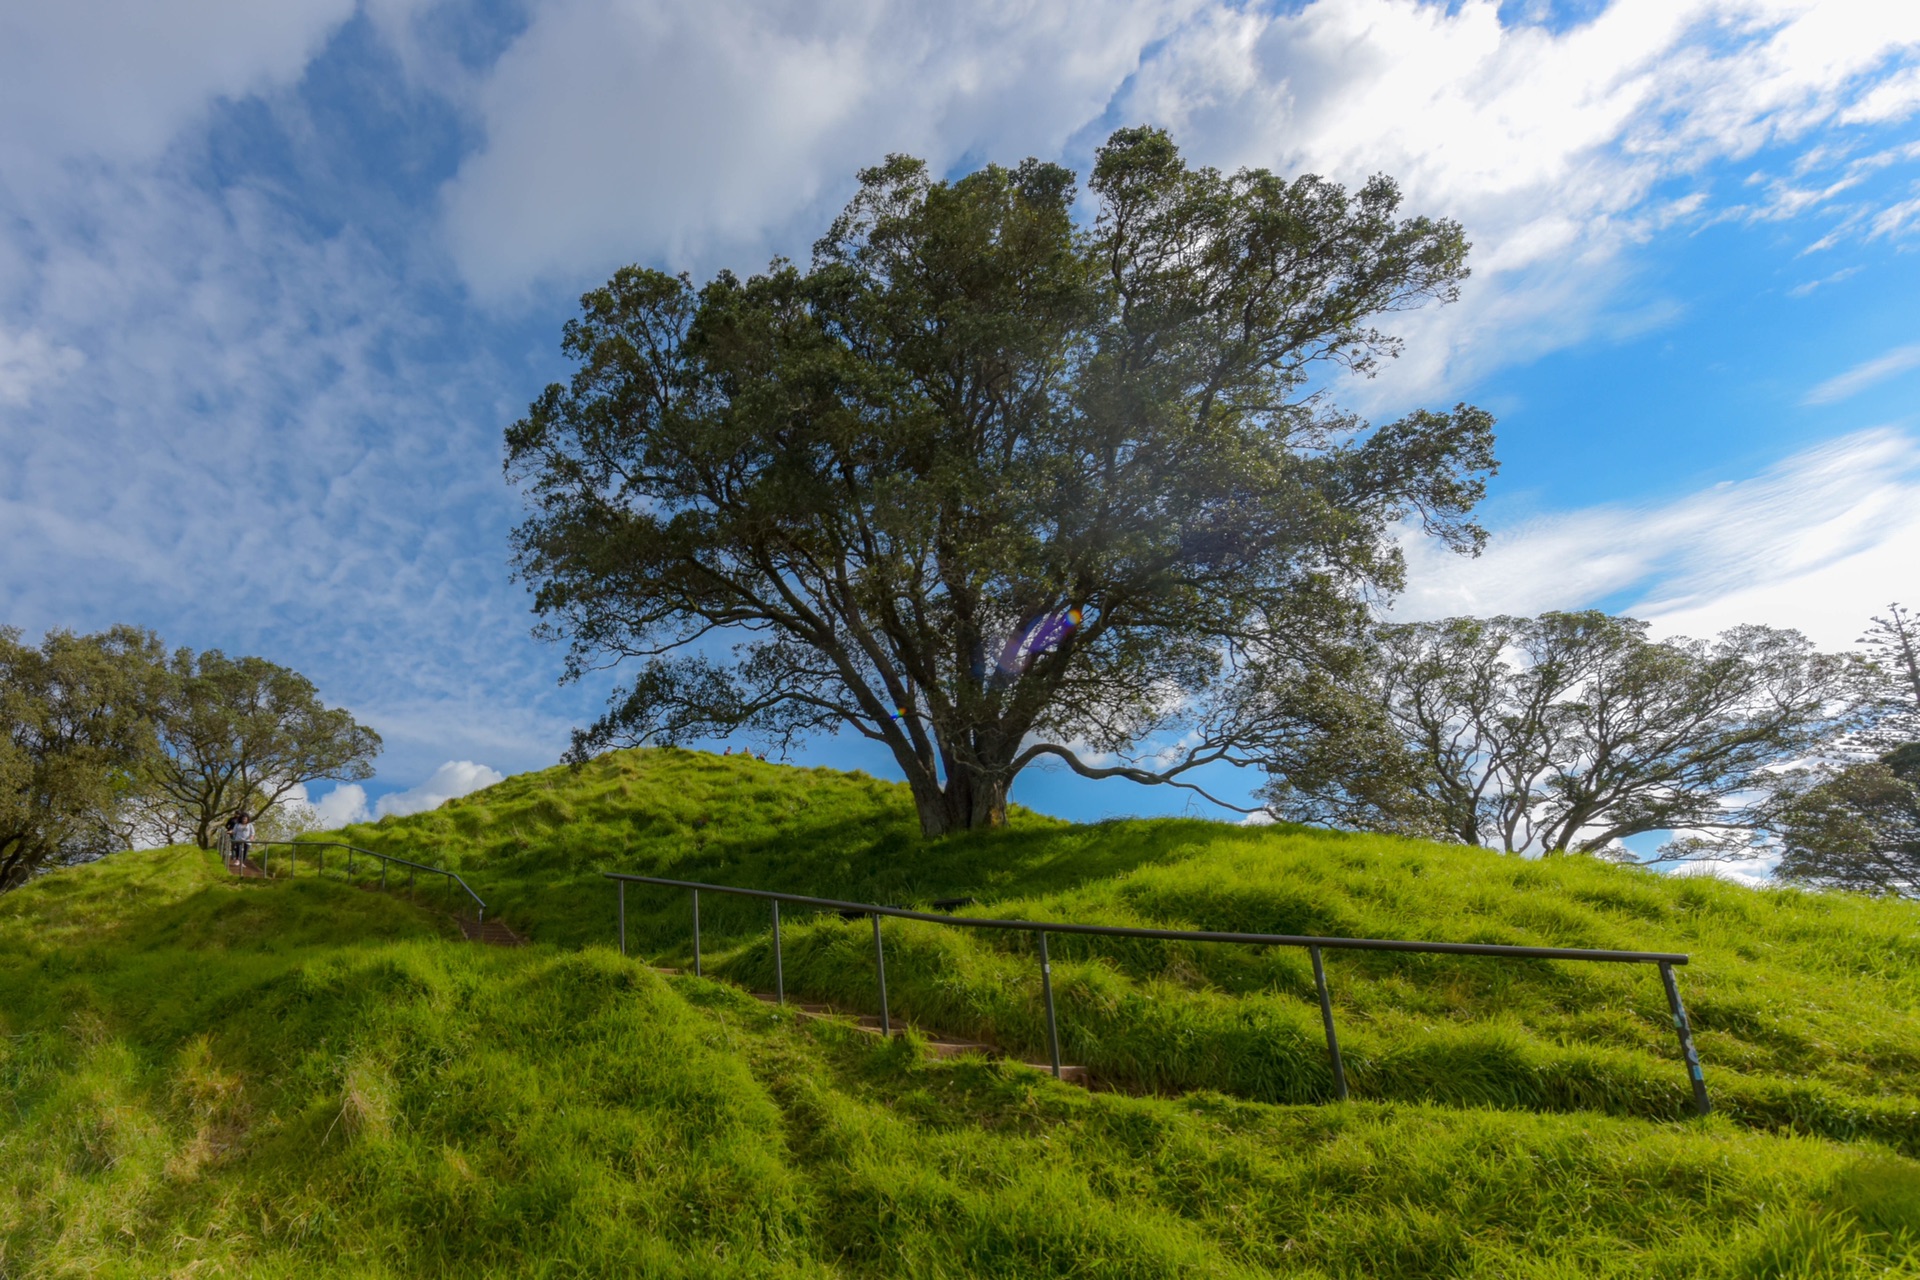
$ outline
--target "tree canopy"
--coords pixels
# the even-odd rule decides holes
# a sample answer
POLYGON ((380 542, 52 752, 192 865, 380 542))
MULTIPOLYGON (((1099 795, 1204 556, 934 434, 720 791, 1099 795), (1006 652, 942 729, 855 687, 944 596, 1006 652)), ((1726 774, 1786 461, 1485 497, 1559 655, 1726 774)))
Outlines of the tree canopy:
POLYGON ((1851 722, 1857 663, 1818 652, 1798 633, 1759 626, 1735 627, 1712 642, 1652 639, 1642 621, 1588 612, 1377 625, 1343 668, 1308 672, 1275 688, 1267 795, 1279 817, 1394 832, 1520 852, 1616 852, 1625 837, 1656 831, 1688 831, 1664 852, 1669 857, 1738 851, 1773 827, 1774 772, 1833 741, 1851 722))
POLYGON ((1920 621, 1903 604, 1891 603, 1885 615, 1871 618, 1866 634, 1859 639, 1870 661, 1868 704, 1872 713, 1869 729, 1860 736, 1865 743, 1883 752, 1920 741, 1920 621))
POLYGON ((151 759, 158 690, 156 675, 162 651, 157 637, 130 627, 119 627, 87 637, 62 630, 50 631, 38 647, 22 644, 18 629, 0 627, 0 891, 16 887, 38 870, 91 843, 102 815, 112 810, 136 787, 140 771, 151 759))
POLYGON ((223 816, 244 807, 259 819, 296 789, 316 780, 358 781, 369 777, 382 744, 379 735, 342 709, 326 707, 311 681, 294 671, 259 657, 230 658, 216 649, 196 654, 182 647, 165 664, 158 715, 158 749, 149 760, 142 787, 132 800, 138 819, 176 839, 185 836, 208 848, 223 816))
POLYGON ((1830 772, 1811 786, 1789 792, 1779 807, 1778 824, 1783 855, 1775 873, 1782 879, 1819 886, 1920 898, 1920 743, 1908 743, 1871 762, 1856 763, 1830 772))
POLYGON ((0 891, 15 887, 39 870, 137 844, 193 839, 206 848, 221 817, 243 807, 262 817, 299 786, 320 779, 356 780, 370 776, 380 737, 343 710, 327 708, 308 679, 265 659, 179 649, 169 656, 157 635, 122 625, 89 637, 51 630, 37 648, 22 643, 17 629, 0 628, 0 881, 0 891))
POLYGON ((627 659, 639 668, 597 723, 575 735, 576 757, 612 743, 758 732, 778 740, 847 729, 887 746, 908 780, 927 833, 1003 823, 1009 783, 1027 764, 1050 757, 1085 775, 1188 786, 1193 768, 1242 756, 1254 734, 1241 681, 1355 619, 1364 593, 1395 588, 1402 568, 1392 531, 1410 517, 1458 549, 1476 549, 1483 535, 1468 517, 1493 466, 1491 418, 1466 405, 1371 426, 1311 390, 1315 369, 1369 371, 1398 345, 1375 326, 1384 314, 1456 296, 1468 248, 1457 223, 1399 213, 1400 193, 1382 176, 1351 192, 1325 179, 1190 167, 1163 132, 1128 128, 1100 148, 1088 185, 1096 216, 1075 224, 1076 176, 1037 160, 937 182, 911 157, 871 168, 804 268, 782 260, 746 280, 725 271, 704 284, 636 266, 586 296, 562 343, 577 372, 547 390, 507 432, 507 468, 533 510, 516 534, 517 562, 548 635, 569 640, 568 676, 627 659), (1135 758, 1142 741, 1178 732, 1184 745, 1171 759, 1135 758))

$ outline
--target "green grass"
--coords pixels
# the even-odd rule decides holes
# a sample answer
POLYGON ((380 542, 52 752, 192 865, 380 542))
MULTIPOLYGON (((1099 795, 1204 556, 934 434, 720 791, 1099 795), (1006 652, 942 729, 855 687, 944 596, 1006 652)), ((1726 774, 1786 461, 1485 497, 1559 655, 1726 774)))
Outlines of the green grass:
MULTIPOLYGON (((448 857, 537 945, 506 952, 459 943, 443 915, 332 881, 232 882, 210 855, 179 849, 120 855, 0 897, 0 1276, 370 1276, 1709 1277, 1920 1276, 1920 1169, 1894 1113, 1914 1110, 1913 911, 1900 905, 1677 882, 1577 861, 1548 865, 1399 842, 1176 822, 1073 827, 1024 814, 1003 836, 918 845, 899 792, 873 780, 676 753, 627 753, 581 771, 525 776, 439 811, 350 833, 368 847, 448 857), (611 898, 599 865, 906 902, 969 892, 996 914, 1692 949, 1686 982, 1722 1115, 1678 1120, 1682 1083, 1654 976, 1635 970, 1335 957, 1335 983, 1359 1098, 1327 1106, 1308 980, 1290 954, 1151 946, 1079 949, 1058 966, 1070 1047, 1129 1090, 1086 1093, 1011 1063, 929 1060, 916 1039, 885 1045, 835 1023, 799 1023, 723 982, 661 977, 610 950, 611 898)), ((906 925, 888 933, 894 1004, 943 1029, 987 1029, 1011 1043, 1036 1033, 1031 956, 970 935, 906 925)), ((869 932, 835 919, 789 922, 789 982, 855 1003, 867 996, 869 932)), ((751 982, 767 960, 759 916, 702 903, 717 969, 751 982)), ((684 947, 684 899, 631 903, 633 935, 664 955, 684 947)))
MULTIPOLYGON (((584 768, 523 775, 430 813, 348 830, 355 843, 454 865, 532 937, 570 947, 614 939, 615 903, 606 868, 905 905, 965 894, 994 916, 1229 930, 1688 951, 1694 962, 1678 971, 1716 1106, 1746 1126, 1848 1139, 1869 1136, 1920 1156, 1920 905, 1663 876, 1577 857, 1540 861, 1367 835, 1170 820, 1075 826, 1020 812, 1007 832, 922 843, 902 788, 865 777, 682 752, 621 752, 584 768)), ((1366 953, 1327 954, 1351 1087, 1364 1098, 1671 1118, 1692 1106, 1657 971, 1653 967, 1366 953)), ((1059 938, 1052 947, 1065 1053, 1117 1087, 1139 1091, 1210 1089, 1269 1103, 1326 1100, 1332 1091, 1308 958, 1298 950, 1059 938)), ((889 999, 898 1016, 1035 1055, 1045 1047, 1032 939, 889 921, 889 999)), ((789 914, 784 923, 790 988, 852 1007, 876 1008, 868 924, 789 914)), ((701 907, 709 972, 770 991, 774 973, 765 905, 706 896, 701 907)), ((632 888, 627 905, 633 950, 678 965, 690 958, 686 895, 632 888)))

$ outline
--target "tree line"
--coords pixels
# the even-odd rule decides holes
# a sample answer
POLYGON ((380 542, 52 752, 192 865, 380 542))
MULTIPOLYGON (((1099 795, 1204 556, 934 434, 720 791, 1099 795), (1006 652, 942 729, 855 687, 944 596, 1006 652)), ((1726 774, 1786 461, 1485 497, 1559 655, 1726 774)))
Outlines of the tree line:
MULTIPOLYGON (((1323 178, 1192 165, 1163 130, 1127 127, 1097 149, 1088 178, 1036 159, 941 180, 907 155, 869 169, 803 265, 777 258, 762 273, 694 279, 635 265, 588 294, 561 337, 575 374, 549 387, 506 432, 506 473, 530 507, 514 546, 544 636, 568 643, 565 680, 625 662, 634 674, 573 742, 575 760, 608 746, 751 733, 785 746, 813 733, 849 732, 884 746, 908 782, 926 835, 1004 825, 1011 782, 1035 763, 1204 794, 1210 766, 1261 770, 1263 805, 1276 816, 1543 853, 1623 853, 1636 834, 1679 832, 1657 859, 1785 849, 1784 874, 1851 884, 1838 866, 1910 846, 1913 774, 1897 672, 1917 691, 1908 613, 1877 621, 1871 655, 1822 654, 1795 632, 1743 626, 1710 641, 1655 640, 1641 622, 1592 612, 1402 624, 1376 621, 1405 576, 1400 539, 1410 533, 1474 555, 1486 540, 1472 513, 1496 467, 1492 416, 1472 405, 1418 409, 1379 425, 1336 405, 1331 374, 1370 374, 1401 349, 1385 318, 1459 296, 1470 247, 1457 221, 1402 211, 1399 187, 1380 175, 1351 190, 1323 178)), ((1889 871, 1869 887, 1913 891, 1889 871)))
POLYGON ((1783 879, 1914 895, 1920 885, 1920 653, 1911 612, 1897 604, 1872 623, 1859 653, 1821 653, 1798 632, 1747 624, 1709 641, 1651 638, 1644 622, 1592 612, 1374 625, 1340 665, 1298 672, 1275 692, 1264 796, 1276 817, 1544 854, 1576 852, 1647 863, 1729 859, 1775 852, 1783 879), (1630 854, 1622 841, 1658 831, 1673 834, 1645 858, 1630 854))
POLYGON ((190 841, 209 848, 224 817, 242 808, 271 827, 287 824, 282 802, 297 788, 321 779, 358 780, 370 777, 381 738, 342 709, 326 707, 309 679, 257 656, 232 658, 219 651, 168 650, 154 633, 131 626, 117 626, 92 635, 50 630, 38 645, 26 644, 19 629, 0 627, 0 891, 16 887, 41 870, 134 846, 190 841))

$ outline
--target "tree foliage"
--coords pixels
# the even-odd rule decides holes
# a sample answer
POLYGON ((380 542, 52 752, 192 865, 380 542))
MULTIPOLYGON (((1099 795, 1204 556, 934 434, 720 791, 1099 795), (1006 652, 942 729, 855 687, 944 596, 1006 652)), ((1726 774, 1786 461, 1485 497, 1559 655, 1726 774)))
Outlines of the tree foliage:
POLYGON ((150 762, 132 812, 138 819, 189 837, 208 848, 223 817, 242 807, 260 819, 296 789, 317 780, 356 781, 372 776, 372 763, 381 748, 380 736, 344 710, 325 706, 312 682, 298 673, 259 657, 230 658, 216 649, 194 654, 183 647, 166 662, 158 717, 159 749, 150 762))
POLYGON ((124 625, 92 637, 52 630, 37 648, 21 643, 18 630, 0 629, 0 891, 15 886, 39 869, 141 843, 169 843, 190 837, 208 848, 220 818, 240 807, 265 815, 298 786, 320 779, 358 780, 369 776, 380 738, 342 710, 326 708, 304 676, 262 659, 180 649, 170 655, 153 634, 124 625))
POLYGON ((1872 714, 1870 726, 1861 737, 1866 744, 1883 752, 1920 740, 1920 621, 1905 607, 1898 603, 1890 605, 1885 616, 1874 616, 1861 642, 1871 663, 1868 702, 1872 714))
POLYGON ((750 280, 723 273, 707 284, 631 267, 586 297, 562 344, 579 368, 569 384, 551 386, 507 432, 508 468, 534 509, 517 533, 518 564, 548 634, 570 640, 569 677, 612 660, 640 664, 599 722, 575 736, 576 757, 610 743, 758 732, 780 740, 845 728, 887 746, 911 785, 927 833, 1002 823, 1010 780, 1026 765, 1051 756, 1084 775, 1188 786, 1191 769, 1241 755, 1251 733, 1242 680, 1353 619, 1360 594, 1398 584, 1395 524, 1411 516, 1459 549, 1483 536, 1467 517, 1492 466, 1490 418, 1467 406, 1371 427, 1307 391, 1315 368, 1369 370, 1398 346, 1375 326, 1381 315, 1456 295, 1467 247, 1456 223, 1398 215, 1399 191, 1384 177, 1351 192, 1322 179, 1189 167, 1159 131, 1119 131, 1100 151, 1088 185, 1098 216, 1076 227, 1074 174, 1034 160, 941 183, 905 156, 860 174, 860 190, 802 268, 781 260, 750 280), (1176 729, 1188 735, 1176 759, 1154 763, 1125 755, 1145 739, 1176 729))
POLYGON ((1590 612, 1378 625, 1342 671, 1306 672, 1276 690, 1267 760, 1272 779, 1265 793, 1277 815, 1295 820, 1381 830, 1517 851, 1614 852, 1624 837, 1652 831, 1690 831, 1662 853, 1667 857, 1729 851, 1769 826, 1772 773, 1833 738, 1848 725, 1855 666, 1844 658, 1817 653, 1799 633, 1744 625, 1711 642, 1650 639, 1642 622, 1590 612))
POLYGON ((1820 886, 1920 898, 1920 743, 1910 743, 1869 762, 1839 768, 1807 788, 1788 793, 1779 807, 1778 824, 1784 853, 1775 873, 1782 879, 1820 886))
POLYGON ((131 627, 116 627, 102 634, 83 636, 60 630, 48 632, 38 647, 22 644, 17 628, 0 629, 0 892, 18 886, 36 871, 95 845, 101 815, 114 809, 135 786, 154 749, 153 718, 157 710, 157 666, 163 652, 156 637, 131 627))

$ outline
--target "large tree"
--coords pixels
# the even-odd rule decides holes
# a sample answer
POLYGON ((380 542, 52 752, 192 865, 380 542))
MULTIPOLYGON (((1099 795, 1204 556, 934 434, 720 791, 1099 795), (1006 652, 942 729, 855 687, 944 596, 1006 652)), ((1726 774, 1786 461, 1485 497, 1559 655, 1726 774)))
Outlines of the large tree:
POLYGON ((157 709, 157 674, 163 651, 154 636, 127 626, 85 637, 55 629, 37 647, 23 644, 18 629, 0 627, 0 891, 16 887, 35 872, 94 842, 101 815, 121 804, 154 751, 153 717, 157 709))
POLYGON ((632 267, 586 297, 562 344, 579 368, 507 431, 508 469, 534 510, 517 532, 518 564, 548 634, 570 640, 569 677, 609 661, 638 660, 639 671, 573 749, 754 731, 776 738, 847 728, 888 747, 909 782, 927 833, 1002 824, 1012 778, 1048 756, 1084 775, 1183 785, 1206 762, 1242 759, 1241 674, 1351 622, 1363 592, 1394 588, 1401 570, 1393 529, 1411 515, 1456 548, 1474 549, 1483 535, 1467 518, 1493 465, 1490 418, 1466 406, 1371 427, 1310 390, 1316 369, 1368 371, 1398 348, 1375 324, 1383 314, 1455 296, 1468 248, 1456 223, 1398 215, 1399 191, 1383 176, 1352 192, 1323 179, 1189 167, 1163 132, 1129 128, 1100 149, 1088 187, 1097 214, 1077 227, 1075 175, 1037 160, 936 182, 921 162, 900 156, 861 174, 858 194, 817 245, 808 269, 782 261, 748 280, 724 272, 706 284, 632 267), (1138 743, 1180 732, 1184 745, 1168 758, 1127 756, 1138 743))
POLYGON ((1783 855, 1775 873, 1782 879, 1819 886, 1920 898, 1920 743, 1908 743, 1871 762, 1861 762, 1809 776, 1813 785, 1788 789, 1778 803, 1776 821, 1783 855))
POLYGON ((210 847, 222 818, 241 807, 262 818, 296 788, 318 780, 355 781, 368 778, 381 745, 379 735, 342 709, 326 707, 311 681, 298 673, 258 657, 230 658, 216 649, 196 654, 182 647, 167 661, 158 723, 160 751, 148 767, 143 788, 133 799, 135 821, 189 836, 202 847, 210 847))
POLYGON ((1265 791, 1277 816, 1317 823, 1391 831, 1518 852, 1615 852, 1625 837, 1657 831, 1687 832, 1662 852, 1668 857, 1739 853, 1776 826, 1776 773, 1829 744, 1851 724, 1858 663, 1816 651, 1799 633, 1756 626, 1736 627, 1711 642, 1650 639, 1644 622, 1591 612, 1380 625, 1338 673, 1308 672, 1274 687, 1266 757, 1272 780, 1265 791))

